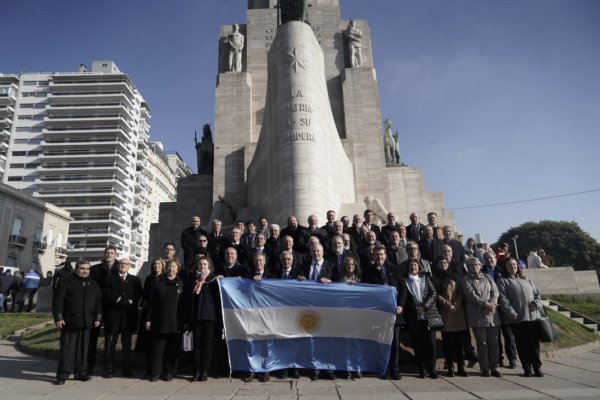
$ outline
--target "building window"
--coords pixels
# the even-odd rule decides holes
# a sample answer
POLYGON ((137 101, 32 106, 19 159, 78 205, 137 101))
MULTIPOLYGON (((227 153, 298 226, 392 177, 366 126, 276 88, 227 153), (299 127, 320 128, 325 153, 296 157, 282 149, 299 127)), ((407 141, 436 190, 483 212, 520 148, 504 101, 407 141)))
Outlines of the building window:
POLYGON ((25 156, 27 152, 23 151, 13 151, 12 154, 14 156, 25 156))
POLYGON ((11 165, 10 163, 10 168, 24 168, 25 165, 21 163, 12 163, 11 165))
POLYGON ((37 86, 37 81, 24 81, 24 86, 37 86))
POLYGON ((22 221, 19 217, 15 217, 13 220, 11 231, 11 235, 20 236, 21 236, 22 230, 22 221))
POLYGON ((21 177, 8 177, 8 181, 13 181, 11 182, 17 181, 21 181, 24 179, 21 177))
POLYGON ((35 95, 35 97, 47 97, 47 92, 36 92, 35 95))

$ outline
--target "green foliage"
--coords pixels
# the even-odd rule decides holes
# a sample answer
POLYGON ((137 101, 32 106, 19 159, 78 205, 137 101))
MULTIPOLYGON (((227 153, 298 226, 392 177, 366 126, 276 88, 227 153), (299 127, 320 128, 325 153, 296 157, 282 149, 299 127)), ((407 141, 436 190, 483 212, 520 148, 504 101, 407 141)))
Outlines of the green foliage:
POLYGON ((48 321, 52 321, 52 315, 45 313, 10 313, 6 312, 0 314, 0 339, 14 334, 18 330, 22 329, 48 321))
POLYGON ((551 295, 550 298, 567 307, 594 320, 595 321, 600 322, 600 302, 593 298, 576 298, 567 296, 559 295, 551 295))
POLYGON ((518 235, 517 244, 520 258, 525 257, 532 248, 542 247, 548 255, 552 256, 555 262, 555 266, 571 266, 576 270, 595 269, 600 268, 600 244, 586 232, 582 230, 576 222, 543 220, 538 223, 532 222, 527 222, 517 227, 511 228, 501 235, 494 247, 501 243, 513 244, 512 238, 518 235))

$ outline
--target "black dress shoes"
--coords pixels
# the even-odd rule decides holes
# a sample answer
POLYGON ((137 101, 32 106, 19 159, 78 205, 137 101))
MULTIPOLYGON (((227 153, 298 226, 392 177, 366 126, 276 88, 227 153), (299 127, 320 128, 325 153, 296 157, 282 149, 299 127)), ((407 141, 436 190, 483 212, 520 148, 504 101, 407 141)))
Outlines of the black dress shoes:
POLYGON ((269 372, 267 372, 261 375, 263 376, 260 377, 260 381, 263 382, 269 382, 270 380, 270 376, 269 372))
POLYGON ((255 373, 250 373, 243 379, 245 383, 246 382, 252 382, 255 378, 256 377, 255 373))
POLYGON ((335 374, 332 370, 327 370, 326 369, 325 374, 326 379, 331 380, 336 380, 337 378, 335 374))
POLYGON ((319 378, 319 372, 318 370, 314 370, 310 375, 311 382, 312 381, 317 381, 319 378))
POLYGON ((75 379, 84 382, 86 382, 92 379, 91 378, 89 375, 85 374, 80 374, 75 377, 75 379))

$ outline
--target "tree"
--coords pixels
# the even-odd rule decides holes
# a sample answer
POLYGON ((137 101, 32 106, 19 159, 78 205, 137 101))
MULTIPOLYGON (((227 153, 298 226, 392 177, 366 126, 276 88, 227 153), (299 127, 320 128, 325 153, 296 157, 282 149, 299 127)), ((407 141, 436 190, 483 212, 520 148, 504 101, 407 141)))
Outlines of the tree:
POLYGON ((548 254, 554 258, 556 266, 572 266, 575 270, 600 269, 600 244, 586 232, 582 230, 576 222, 543 220, 538 223, 532 222, 527 222, 517 227, 511 228, 501 235, 494 247, 502 243, 513 244, 512 238, 518 235, 517 244, 520 256, 525 258, 532 248, 543 248, 548 254))

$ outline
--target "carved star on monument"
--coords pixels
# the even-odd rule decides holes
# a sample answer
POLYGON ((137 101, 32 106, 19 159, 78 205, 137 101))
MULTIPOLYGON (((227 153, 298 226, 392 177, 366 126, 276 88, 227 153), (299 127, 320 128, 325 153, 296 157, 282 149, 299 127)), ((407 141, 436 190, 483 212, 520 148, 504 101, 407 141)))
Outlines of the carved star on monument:
POLYGON ((297 74, 297 68, 299 67, 303 69, 307 69, 305 67, 305 61, 301 60, 299 55, 296 54, 296 49, 295 46, 292 52, 288 52, 290 65, 294 70, 297 74))

